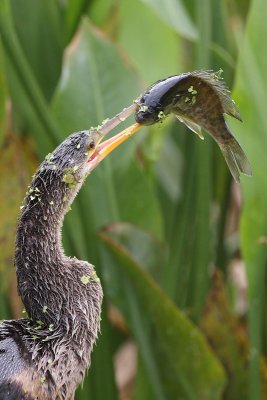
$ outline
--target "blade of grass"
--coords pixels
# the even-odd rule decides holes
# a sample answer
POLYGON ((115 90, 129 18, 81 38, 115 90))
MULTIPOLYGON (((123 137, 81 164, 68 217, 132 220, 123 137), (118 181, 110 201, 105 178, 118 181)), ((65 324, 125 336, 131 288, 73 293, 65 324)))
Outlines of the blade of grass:
POLYGON ((169 240, 170 247, 168 265, 165 274, 165 282, 164 287, 166 291, 171 298, 176 300, 179 307, 185 307, 187 298, 190 280, 190 276, 192 273, 192 259, 186 255, 192 254, 192 249, 188 252, 188 246, 192 247, 195 238, 192 234, 192 228, 195 216, 192 212, 194 208, 195 198, 195 154, 194 137, 188 135, 185 140, 186 140, 187 145, 183 147, 186 154, 190 152, 191 156, 190 162, 185 161, 184 173, 183 174, 184 183, 183 187, 184 191, 184 198, 176 203, 175 212, 173 218, 172 228, 169 240), (187 240, 190 236, 190 241, 187 240))
MULTIPOLYGON (((192 314, 194 321, 199 318, 203 305, 209 283, 208 267, 211 260, 211 234, 210 227, 211 187, 211 147, 210 138, 206 137, 205 143, 196 143, 196 202, 195 206, 196 220, 196 226, 195 231, 196 239, 194 253, 193 273, 191 290, 192 302, 192 314)), ((211 7, 210 0, 203 0, 202 2, 196 1, 197 20, 197 24, 201 40, 197 44, 196 58, 198 68, 208 69, 210 65, 210 56, 209 51, 211 39, 211 17, 210 13, 211 7)))
POLYGON ((90 2, 89 13, 88 13, 91 21, 98 26, 103 26, 105 31, 109 31, 109 24, 114 24, 114 26, 118 27, 117 20, 116 22, 117 3, 114 2, 114 0, 103 0, 100 2, 97 0, 93 0, 91 1, 90 2))
POLYGON ((101 400, 107 398, 113 400, 117 400, 118 398, 117 390, 113 371, 114 367, 113 362, 113 345, 114 341, 113 334, 110 324, 108 320, 107 307, 107 299, 104 299, 102 310, 101 331, 101 340, 98 340, 94 351, 92 355, 92 367, 90 371, 89 378, 91 385, 92 389, 91 394, 93 394, 92 398, 101 400))
POLYGON ((132 285, 130 283, 127 278, 124 279, 125 287, 125 291, 130 313, 132 331, 138 343, 142 358, 146 368, 154 396, 156 400, 167 400, 162 384, 158 370, 158 366, 154 357, 148 332, 149 330, 149 326, 146 321, 142 312, 136 301, 132 285))
POLYGON ((142 358, 140 354, 139 353, 138 358, 137 373, 135 379, 135 383, 134 392, 132 398, 132 400, 143 400, 152 399, 153 397, 153 391, 152 389, 148 378, 146 369, 142 360, 142 358))
POLYGON ((57 143, 61 138, 59 129, 48 107, 40 90, 27 62, 20 45, 14 29, 8 0, 2 0, 0 3, 0 31, 4 48, 28 97, 32 107, 37 115, 45 132, 48 136, 52 144, 57 143))
POLYGON ((66 43, 68 43, 72 38, 76 30, 79 25, 80 20, 83 13, 86 13, 91 2, 88 0, 70 0, 66 8, 65 18, 66 30, 66 43))
MULTIPOLYGON (((64 48, 64 24, 60 7, 59 2, 54 0, 39 1, 27 0, 9 0, 13 28, 16 33, 20 46, 27 61, 31 71, 36 80, 41 91, 47 102, 49 102, 52 96, 60 74, 61 68, 62 56, 64 48)), ((15 98, 16 93, 12 93, 15 98)))

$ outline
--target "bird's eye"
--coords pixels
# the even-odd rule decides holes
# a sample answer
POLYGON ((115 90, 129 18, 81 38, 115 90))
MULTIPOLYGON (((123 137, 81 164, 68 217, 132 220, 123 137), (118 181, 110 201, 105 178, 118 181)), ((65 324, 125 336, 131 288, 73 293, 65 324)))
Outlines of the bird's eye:
POLYGON ((92 142, 90 142, 89 147, 89 149, 94 149, 95 148, 95 144, 92 140, 92 142))

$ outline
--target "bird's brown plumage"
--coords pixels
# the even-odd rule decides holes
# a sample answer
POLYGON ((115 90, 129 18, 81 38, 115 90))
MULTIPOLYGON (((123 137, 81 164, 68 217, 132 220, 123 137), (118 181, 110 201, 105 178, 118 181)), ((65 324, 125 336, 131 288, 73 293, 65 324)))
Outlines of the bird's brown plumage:
POLYGON ((76 387, 82 381, 86 369, 90 363, 90 355, 99 330, 102 295, 102 288, 92 265, 87 262, 65 256, 61 244, 61 229, 64 216, 88 174, 88 150, 92 136, 87 130, 73 134, 62 143, 39 167, 28 190, 23 204, 16 237, 15 262, 18 280, 18 290, 30 319, 3 321, 0 326, 0 400, 16 399, 73 400, 76 387))

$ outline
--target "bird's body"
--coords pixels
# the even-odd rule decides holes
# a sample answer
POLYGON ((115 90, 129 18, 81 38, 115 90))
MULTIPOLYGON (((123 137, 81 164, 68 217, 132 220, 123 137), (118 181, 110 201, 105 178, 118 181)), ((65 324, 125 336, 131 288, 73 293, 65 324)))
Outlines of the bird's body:
POLYGON ((228 91, 217 75, 208 71, 196 71, 191 73, 187 73, 170 77, 155 83, 143 95, 138 102, 140 106, 136 113, 136 121, 143 125, 149 125, 159 121, 169 114, 174 113, 180 121, 184 123, 202 138, 201 127, 205 129, 215 140, 218 144, 225 158, 231 172, 235 180, 239 181, 239 171, 251 176, 251 171, 249 163, 245 154, 236 140, 231 133, 224 118, 224 113, 241 120, 239 113, 234 103, 231 99, 228 91))

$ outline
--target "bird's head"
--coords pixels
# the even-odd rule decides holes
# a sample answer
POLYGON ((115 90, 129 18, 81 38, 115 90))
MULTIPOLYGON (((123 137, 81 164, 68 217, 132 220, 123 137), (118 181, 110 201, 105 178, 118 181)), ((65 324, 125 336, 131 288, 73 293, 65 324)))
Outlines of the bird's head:
POLYGON ((85 179, 87 175, 91 173, 99 164, 103 159, 123 142, 135 133, 139 129, 140 125, 138 124, 134 124, 118 134, 104 141, 102 141, 106 133, 99 128, 92 128, 88 130, 77 132, 72 134, 66 139, 51 153, 47 155, 44 161, 40 166, 40 170, 46 171, 51 170, 63 174, 62 180, 71 187, 76 183, 85 179))
POLYGON ((26 194, 24 204, 21 208, 23 214, 31 210, 38 212, 35 206, 39 203, 43 212, 45 204, 51 209, 48 215, 55 216, 62 208, 62 204, 64 205, 63 209, 67 210, 83 183, 85 179, 99 164, 105 157, 136 132, 142 126, 136 123, 116 135, 104 141, 104 137, 118 124, 116 117, 105 122, 100 127, 74 133, 65 139, 53 152, 48 154, 38 169, 26 194))

